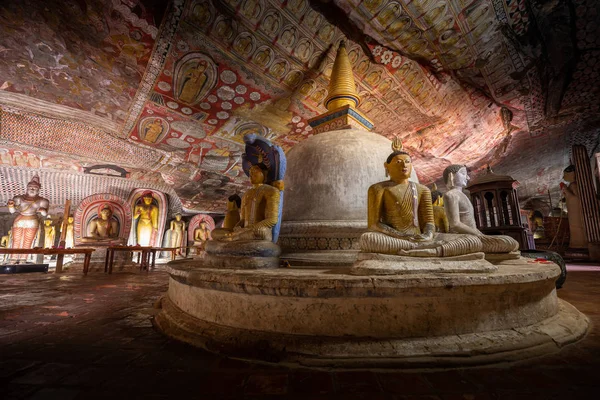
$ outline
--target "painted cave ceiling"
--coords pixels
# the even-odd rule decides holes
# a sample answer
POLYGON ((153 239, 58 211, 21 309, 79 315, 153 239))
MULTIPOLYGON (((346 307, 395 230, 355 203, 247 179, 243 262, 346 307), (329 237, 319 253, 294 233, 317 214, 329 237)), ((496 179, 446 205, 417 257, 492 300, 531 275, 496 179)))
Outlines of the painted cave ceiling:
MULTIPOLYGON (((245 133, 258 132, 287 150, 313 134, 307 120, 325 111, 323 104, 338 42, 345 39, 362 102, 360 108, 375 124, 374 131, 389 138, 401 137, 414 159, 420 180, 427 184, 439 180, 446 165, 465 162, 475 174, 489 164, 521 181, 521 197, 547 196, 547 190, 557 191, 562 169, 569 163, 569 148, 574 142, 597 148, 599 135, 600 45, 599 19, 600 3, 594 0, 412 0, 126 0, 7 0, 0 2, 0 167, 40 169, 68 174, 97 174, 138 186, 164 187, 175 192, 186 211, 223 212, 227 195, 245 190, 247 179, 241 170, 242 138, 245 133)), ((82 184, 70 191, 97 192, 82 184)))

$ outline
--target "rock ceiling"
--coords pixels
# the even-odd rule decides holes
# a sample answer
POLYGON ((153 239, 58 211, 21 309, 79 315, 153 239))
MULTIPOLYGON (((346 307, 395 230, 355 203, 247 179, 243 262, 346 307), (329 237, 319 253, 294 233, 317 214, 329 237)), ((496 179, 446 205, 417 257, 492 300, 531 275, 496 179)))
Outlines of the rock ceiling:
POLYGON ((375 124, 375 132, 390 138, 401 137, 414 157, 420 180, 426 184, 438 180, 448 163, 466 163, 475 172, 489 162, 523 182, 522 196, 544 195, 548 189, 555 190, 568 159, 569 147, 576 140, 593 148, 597 146, 599 121, 600 36, 597 22, 600 6, 595 0, 446 0, 211 0, 46 0, 6 0, 0 4, 0 151, 4 166, 103 174, 172 187, 186 210, 222 212, 227 195, 244 190, 247 180, 241 169, 242 136, 250 131, 265 135, 287 150, 313 134, 306 120, 325 111, 323 104, 338 42, 345 39, 362 102, 360 108, 375 124), (544 157, 536 158, 536 147, 544 157))

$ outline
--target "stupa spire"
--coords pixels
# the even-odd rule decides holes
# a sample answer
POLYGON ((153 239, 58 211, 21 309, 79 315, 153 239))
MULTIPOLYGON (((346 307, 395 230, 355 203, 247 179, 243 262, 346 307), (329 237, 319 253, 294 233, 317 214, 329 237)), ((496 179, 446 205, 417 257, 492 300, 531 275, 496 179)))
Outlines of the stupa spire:
POLYGON ((328 111, 325 113, 313 118, 308 121, 315 133, 356 128, 365 130, 369 130, 373 129, 373 123, 363 114, 357 108, 360 103, 360 98, 357 92, 352 69, 344 41, 341 41, 339 45, 333 67, 329 86, 328 95, 325 100, 324 104, 328 111))
POLYGON ((360 99, 356 90, 356 85, 354 80, 352 68, 346 49, 344 41, 341 41, 337 51, 336 59, 335 59, 329 85, 329 93, 325 101, 326 108, 331 111, 347 105, 354 107, 358 107, 360 103, 360 99))

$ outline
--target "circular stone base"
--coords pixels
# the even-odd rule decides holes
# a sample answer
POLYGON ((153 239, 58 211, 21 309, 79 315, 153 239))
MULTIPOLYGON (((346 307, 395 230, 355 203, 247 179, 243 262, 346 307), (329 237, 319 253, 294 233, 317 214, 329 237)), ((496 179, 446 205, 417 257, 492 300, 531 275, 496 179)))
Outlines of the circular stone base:
POLYGON ((482 364, 518 360, 557 351, 561 346, 580 339, 589 328, 586 317, 569 304, 557 298, 553 283, 560 270, 557 266, 519 259, 499 263, 497 271, 487 274, 447 273, 388 276, 353 276, 344 271, 286 269, 245 271, 196 268, 180 264, 169 267, 170 277, 169 291, 162 302, 162 309, 154 324, 167 335, 211 351, 242 358, 319 367, 440 367, 482 364))

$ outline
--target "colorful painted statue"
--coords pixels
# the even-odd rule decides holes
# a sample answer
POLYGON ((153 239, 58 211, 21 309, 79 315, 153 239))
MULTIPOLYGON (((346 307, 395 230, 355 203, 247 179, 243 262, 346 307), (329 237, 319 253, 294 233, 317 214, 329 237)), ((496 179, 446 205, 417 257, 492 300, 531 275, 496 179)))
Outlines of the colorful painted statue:
POLYGON ((87 228, 87 235, 80 240, 85 243, 104 242, 109 242, 118 238, 119 230, 119 223, 113 216, 113 210, 109 203, 105 203, 99 207, 98 215, 89 221, 87 228))
POLYGON ((135 207, 133 216, 134 220, 137 220, 136 233, 136 244, 143 246, 152 246, 155 242, 158 231, 158 222, 159 212, 158 207, 154 203, 153 205, 154 199, 152 191, 147 191, 142 194, 141 199, 135 207))
MULTIPOLYGON (((10 213, 17 213, 19 214, 15 219, 12 226, 12 248, 21 249, 31 249, 39 228, 38 213, 44 217, 47 216, 49 205, 49 200, 38 195, 41 187, 39 176, 35 175, 27 185, 26 194, 15 196, 12 200, 8 201, 7 206, 10 213)), ((26 260, 27 254, 15 255, 12 259, 19 260, 26 260)))
POLYGON ((278 146, 271 144, 268 140, 254 134, 249 134, 244 137, 247 152, 243 155, 242 164, 244 171, 250 178, 252 186, 242 197, 240 219, 232 232, 226 232, 220 240, 264 240, 276 242, 278 238, 281 221, 281 215, 283 200, 283 178, 285 174, 285 156, 282 149, 278 146))
POLYGON ((55 234, 56 231, 54 226, 52 224, 52 220, 48 219, 47 218, 44 222, 44 248, 51 248, 54 246, 55 234))
POLYGON ((384 166, 391 180, 373 184, 368 191, 368 231, 360 236, 360 248, 363 253, 377 253, 395 255, 421 257, 446 257, 463 255, 481 251, 481 242, 475 235, 435 233, 435 228, 431 198, 431 192, 426 186, 409 181, 412 170, 412 161, 410 155, 402 149, 402 145, 399 140, 394 140, 392 147, 393 151, 384 164, 384 166))
POLYGON ((563 170, 563 179, 569 184, 567 185, 561 182, 560 187, 563 193, 565 200, 569 225, 570 237, 569 248, 588 248, 588 242, 584 223, 580 195, 576 177, 575 165, 571 165, 563 170))
POLYGON ((490 236, 485 234, 478 230, 476 225, 473 206, 470 200, 463 192, 463 188, 467 186, 469 178, 465 165, 451 165, 444 170, 444 180, 449 190, 443 196, 444 202, 444 206, 449 223, 450 232, 475 235, 481 240, 483 253, 506 253, 517 251, 519 245, 517 241, 509 236, 499 235, 490 236))

